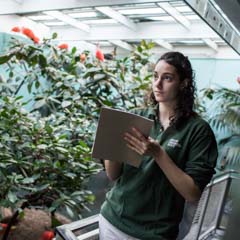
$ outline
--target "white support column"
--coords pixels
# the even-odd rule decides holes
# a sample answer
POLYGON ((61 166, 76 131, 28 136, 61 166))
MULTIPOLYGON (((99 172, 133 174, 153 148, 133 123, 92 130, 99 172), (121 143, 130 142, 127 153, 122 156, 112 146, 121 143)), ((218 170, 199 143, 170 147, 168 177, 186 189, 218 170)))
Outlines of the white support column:
POLYGON ((67 15, 62 13, 59 11, 47 11, 43 13, 50 16, 51 16, 59 20, 64 22, 77 28, 85 32, 89 33, 90 31, 90 27, 86 24, 82 23, 71 17, 67 15))
POLYGON ((190 26, 191 24, 189 20, 173 7, 167 2, 162 2, 164 3, 157 3, 158 5, 170 15, 185 28, 188 30, 190 30, 190 26))
POLYGON ((113 44, 114 45, 118 46, 128 51, 132 51, 133 49, 133 47, 129 44, 121 40, 110 40, 109 42, 113 44))
POLYGON ((158 44, 158 45, 163 47, 164 48, 169 50, 173 50, 173 46, 169 43, 166 41, 160 39, 157 39, 153 41, 158 44))
POLYGON ((215 42, 208 38, 203 38, 202 40, 210 47, 217 52, 218 50, 218 46, 215 42))
POLYGON ((136 24, 132 21, 123 15, 113 9, 109 7, 96 7, 96 11, 97 10, 101 12, 109 17, 114 19, 122 24, 127 27, 135 31, 136 31, 136 24))

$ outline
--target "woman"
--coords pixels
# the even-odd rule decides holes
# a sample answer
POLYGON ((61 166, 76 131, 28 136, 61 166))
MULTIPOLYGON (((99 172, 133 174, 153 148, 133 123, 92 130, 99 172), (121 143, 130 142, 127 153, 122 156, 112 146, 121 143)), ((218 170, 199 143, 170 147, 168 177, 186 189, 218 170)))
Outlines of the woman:
POLYGON ((144 137, 138 129, 133 128, 131 132, 125 134, 126 145, 144 157, 139 168, 113 161, 105 160, 106 173, 111 180, 116 180, 115 185, 107 195, 101 210, 99 225, 100 229, 100 240, 112 239, 117 240, 132 239, 155 240, 171 240, 176 239, 178 232, 178 226, 182 216, 185 201, 197 201, 200 197, 202 191, 213 175, 217 156, 217 150, 215 138, 208 124, 193 111, 195 91, 193 70, 187 57, 178 52, 168 52, 159 59, 155 67, 152 83, 152 99, 155 107, 142 110, 139 114, 154 120, 154 126, 149 137, 144 137))

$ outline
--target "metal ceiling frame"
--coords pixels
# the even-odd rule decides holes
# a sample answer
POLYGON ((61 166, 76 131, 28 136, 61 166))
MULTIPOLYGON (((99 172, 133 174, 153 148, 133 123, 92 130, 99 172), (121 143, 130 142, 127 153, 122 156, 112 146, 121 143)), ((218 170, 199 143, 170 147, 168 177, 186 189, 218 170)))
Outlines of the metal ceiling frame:
MULTIPOLYGON (((216 33, 218 33, 239 55, 240 53, 240 33, 231 23, 229 19, 226 15, 224 11, 224 9, 222 9, 217 5, 217 1, 205 0, 184 0, 190 7, 199 14, 206 23, 214 29, 216 33)), ((240 17, 238 14, 239 18, 239 23, 240 21, 240 17)))
MULTIPOLYGON (((40 25, 45 22, 40 20, 34 21, 28 18, 29 14, 35 15, 40 13, 52 17, 61 24, 67 24, 63 26, 44 26, 50 33, 57 32, 58 36, 57 41, 67 42, 82 41, 93 44, 97 42, 101 45, 101 41, 108 41, 110 45, 117 46, 126 51, 130 51, 133 49, 132 42, 139 42, 143 39, 156 42, 155 43, 160 47, 166 50, 174 50, 176 45, 182 44, 185 46, 193 47, 197 49, 197 44, 184 43, 185 40, 199 42, 198 46, 204 46, 209 48, 209 55, 216 56, 221 48, 226 46, 220 39, 221 34, 217 33, 210 28, 211 24, 206 24, 200 20, 191 20, 187 18, 190 13, 193 17, 195 12, 203 18, 211 18, 212 15, 207 10, 211 0, 184 0, 180 1, 174 0, 117 0, 113 1, 109 0, 51 0, 51 4, 46 0, 42 0, 37 3, 31 0, 11 0, 9 1, 0 1, 0 20, 2 15, 14 16, 18 19, 25 16, 29 22, 40 25), (145 6, 145 7, 154 5, 155 8, 159 7, 163 13, 151 16, 169 16, 173 21, 161 21, 151 20, 151 17, 144 17, 144 14, 134 15, 122 14, 119 9, 138 7, 145 6), (76 12, 76 8, 87 11, 95 11, 98 17, 89 18, 99 22, 104 19, 114 20, 116 24, 87 24, 81 19, 70 16, 71 12, 76 12), (189 13, 177 11, 177 6, 181 6, 182 3, 195 11, 189 13)), ((233 44, 235 50, 240 54, 240 43, 239 38, 224 20, 224 34, 223 39, 232 46, 233 44), (232 34, 229 39, 229 32, 232 34)), ((50 19, 49 24, 52 23, 50 19)))

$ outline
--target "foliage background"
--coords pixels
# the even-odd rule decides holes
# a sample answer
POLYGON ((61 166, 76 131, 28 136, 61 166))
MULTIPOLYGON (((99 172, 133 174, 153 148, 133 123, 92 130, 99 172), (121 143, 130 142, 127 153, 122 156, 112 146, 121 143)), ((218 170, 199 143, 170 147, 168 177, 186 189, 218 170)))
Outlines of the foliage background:
POLYGON ((0 63, 5 71, 0 78, 0 190, 0 206, 13 208, 20 213, 24 207, 45 209, 53 213, 60 209, 73 219, 80 217, 81 210, 94 201, 94 197, 86 187, 89 177, 101 170, 101 165, 91 159, 91 151, 97 120, 101 106, 106 106, 128 110, 145 104, 144 101, 151 76, 149 65, 151 61, 149 50, 153 47, 152 43, 142 42, 127 58, 101 62, 88 52, 84 52, 85 58, 83 62, 79 56, 75 47, 70 50, 60 49, 50 42, 57 37, 54 33, 51 39, 46 39, 39 45, 15 39, 12 39, 9 51, 0 57, 0 63), (25 87, 28 92, 28 99, 20 94, 25 87))
MULTIPOLYGON (((127 57, 118 60, 113 53, 111 60, 100 61, 87 51, 84 52, 84 62, 75 48, 70 50, 60 49, 51 42, 57 37, 54 33, 51 39, 46 39, 39 45, 13 38, 8 52, 0 57, 0 65, 5 72, 0 77, 0 206, 13 208, 21 213, 23 207, 31 207, 44 209, 53 213, 59 210, 63 210, 73 219, 80 217, 82 209, 87 207, 87 203, 93 203, 94 197, 87 187, 88 178, 102 169, 101 165, 91 159, 91 150, 98 117, 101 106, 106 106, 128 110, 147 104, 146 97, 149 89, 152 72, 153 58, 150 52, 154 43, 144 41, 127 57), (21 95, 25 92, 26 88, 28 92, 28 97, 21 95)), ((219 148, 218 170, 222 171, 230 168, 239 169, 240 164, 240 138, 239 134, 240 116, 239 105, 240 101, 239 90, 232 90, 220 87, 213 89, 205 89, 203 102, 197 109, 211 124, 217 137, 219 148)))

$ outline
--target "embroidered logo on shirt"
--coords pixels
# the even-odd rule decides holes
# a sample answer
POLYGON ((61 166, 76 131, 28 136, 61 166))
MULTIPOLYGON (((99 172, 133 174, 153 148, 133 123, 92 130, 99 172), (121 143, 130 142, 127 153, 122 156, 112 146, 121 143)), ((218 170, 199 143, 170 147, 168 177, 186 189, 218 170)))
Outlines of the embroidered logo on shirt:
POLYGON ((181 147, 181 143, 180 145, 179 140, 175 139, 170 139, 167 145, 168 146, 173 148, 178 147, 180 148, 181 147))

